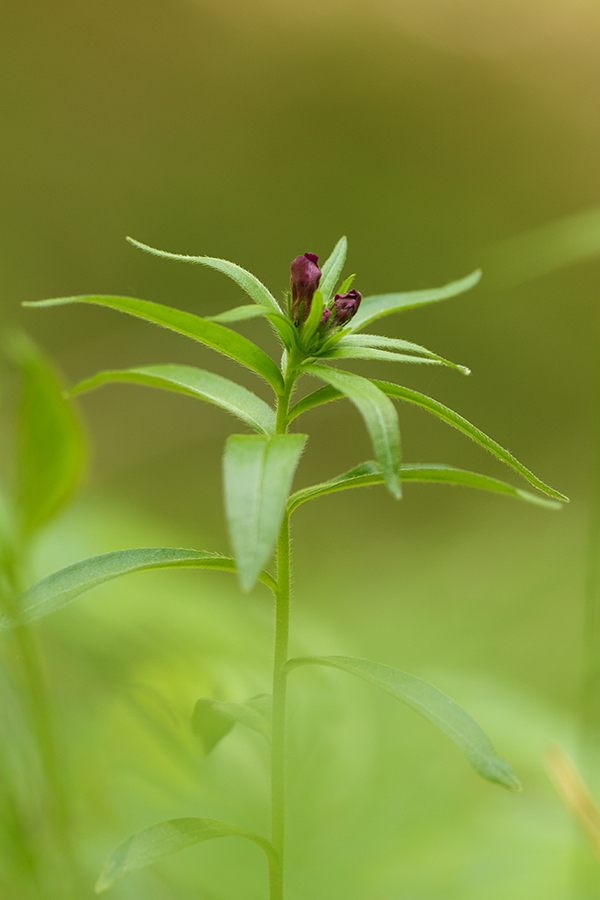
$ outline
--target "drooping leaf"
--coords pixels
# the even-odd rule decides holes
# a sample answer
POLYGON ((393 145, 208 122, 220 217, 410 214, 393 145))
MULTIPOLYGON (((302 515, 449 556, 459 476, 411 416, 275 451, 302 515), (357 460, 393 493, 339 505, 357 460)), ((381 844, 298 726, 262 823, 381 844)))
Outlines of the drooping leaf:
POLYGON ((303 657, 290 660, 287 664, 288 671, 303 665, 317 665, 336 668, 357 676, 383 690, 421 714, 451 739, 462 751, 477 773, 487 780, 497 783, 511 790, 520 790, 520 785, 507 761, 497 756, 489 738, 465 711, 449 697, 425 681, 391 667, 368 660, 341 656, 303 657))
POLYGON ((238 723, 261 734, 269 741, 271 737, 271 695, 259 695, 241 703, 234 703, 219 701, 208 698, 202 698, 197 701, 192 717, 192 728, 202 743, 204 751, 207 755, 221 739, 238 723))
MULTIPOLYGON (((6 615, 0 619, 0 630, 13 627, 37 619, 63 607, 85 592, 103 583, 123 575, 154 569, 175 568, 190 568, 215 569, 235 572, 234 560, 215 553, 177 548, 141 548, 111 552, 75 563, 49 575, 23 593, 18 602, 18 612, 11 616, 6 615)), ((264 572, 260 579, 273 588, 273 580, 264 572)))
POLYGON ((389 490, 397 499, 402 495, 398 472, 400 464, 400 434, 397 413, 392 404, 373 382, 360 376, 326 366, 314 364, 305 366, 305 371, 318 377, 346 396, 357 408, 362 416, 370 436, 376 457, 389 490))
POLYGON ((169 390, 205 400, 226 410, 240 419, 260 433, 271 434, 275 432, 275 414, 272 408, 256 395, 242 386, 217 374, 190 366, 161 364, 124 370, 112 370, 100 372, 93 376, 83 380, 70 389, 69 394, 74 395, 92 390, 110 382, 130 382, 169 390))
POLYGON ((470 374, 470 370, 466 367, 454 363, 420 345, 407 341, 380 335, 369 335, 360 333, 348 335, 342 339, 339 343, 340 348, 344 347, 361 347, 381 349, 391 351, 410 352, 421 356, 425 356, 438 361, 448 366, 456 369, 466 374, 470 374))
MULTIPOLYGON (((436 416, 469 437, 520 474, 531 484, 549 496, 564 502, 569 502, 567 497, 544 483, 521 463, 507 450, 461 416, 432 398, 410 389, 395 384, 373 379, 373 384, 388 396, 395 399, 400 399, 417 405, 436 416)), ((328 386, 310 394, 294 405, 287 416, 290 422, 299 415, 317 406, 336 400, 343 396, 343 392, 335 387, 328 386)))
POLYGON ((162 858, 192 845, 219 837, 236 836, 242 837, 255 843, 265 852, 270 868, 278 865, 278 854, 270 842, 259 836, 222 821, 202 818, 179 818, 165 821, 141 830, 131 836, 116 848, 107 861, 95 887, 97 894, 106 891, 122 878, 131 872, 151 865, 162 858))
POLYGON ((263 316, 267 316, 274 312, 271 306, 258 306, 254 304, 250 304, 237 307, 219 314, 205 317, 206 321, 211 321, 223 323, 237 322, 263 316))
POLYGON ((25 335, 17 335, 11 343, 12 354, 22 371, 23 388, 19 414, 19 438, 16 465, 17 487, 16 505, 21 527, 25 534, 30 534, 46 522, 60 510, 70 498, 81 474, 84 458, 84 441, 79 421, 64 396, 60 379, 52 365, 25 335))
MULTIPOLYGON (((500 480, 476 473, 443 465, 419 464, 417 465, 401 465, 399 473, 401 482, 431 482, 465 486, 506 495, 548 508, 557 509, 561 508, 561 503, 514 487, 500 480)), ((346 473, 325 482, 303 489, 292 494, 288 502, 289 513, 308 500, 339 491, 357 487, 383 484, 384 480, 379 466, 375 462, 369 461, 358 466, 346 473)))
POLYGON ((230 537, 239 574, 240 585, 244 591, 250 590, 271 554, 282 522, 293 476, 307 436, 300 434, 283 434, 266 437, 255 435, 231 435, 227 440, 224 458, 225 501, 230 537))
POLYGON ((351 323, 351 329, 354 333, 380 317, 456 296, 468 290, 477 284, 481 276, 481 271, 477 270, 464 278, 450 283, 442 287, 406 292, 367 296, 363 298, 359 309, 351 323))
POLYGON ((337 243, 332 253, 321 268, 322 274, 320 285, 320 289, 326 305, 330 300, 344 265, 346 259, 347 249, 347 239, 343 236, 337 243))
POLYGON ((281 312, 279 304, 267 288, 252 274, 238 265, 222 259, 203 256, 194 256, 177 254, 163 251, 153 248, 128 236, 128 241, 135 246, 155 256, 202 265, 219 271, 231 278, 236 283, 258 304, 270 307, 274 312, 281 312))
POLYGON ((152 302, 126 297, 90 295, 44 300, 23 304, 34 307, 48 307, 82 302, 95 304, 115 309, 164 327, 198 341, 235 360, 265 378, 278 394, 283 390, 283 383, 280 372, 273 360, 257 346, 246 338, 234 331, 219 324, 184 311, 152 302))

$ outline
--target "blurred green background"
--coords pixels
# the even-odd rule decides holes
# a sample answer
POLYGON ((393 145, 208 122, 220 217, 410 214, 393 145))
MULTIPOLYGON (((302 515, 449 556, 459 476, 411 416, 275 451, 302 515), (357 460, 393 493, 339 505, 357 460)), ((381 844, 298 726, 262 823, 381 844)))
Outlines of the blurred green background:
MULTIPOLYGON (((250 269, 278 295, 288 284, 290 259, 308 250, 326 258, 341 233, 350 239, 348 267, 363 294, 437 286, 483 266, 482 284, 465 296, 384 321, 385 332, 421 343, 473 370, 470 378, 431 366, 403 371, 357 362, 355 370, 396 380, 435 396, 481 427, 573 502, 558 514, 487 495, 409 484, 399 505, 381 489, 337 495, 304 507, 296 516, 294 651, 364 655, 432 680, 472 712, 522 777, 524 793, 515 797, 478 780, 451 745, 410 712, 337 674, 295 672, 292 689, 289 900, 527 900, 570 897, 573 847, 581 842, 547 779, 543 757, 551 743, 573 744, 581 670, 581 641, 598 347, 600 268, 592 258, 528 279, 518 246, 504 240, 600 204, 599 5, 581 0, 403 0, 228 0, 5 0, 0 15, 0 255, 2 324, 23 326, 59 363, 69 382, 101 369, 162 362, 196 363, 260 388, 238 366, 191 342, 103 309, 22 310, 21 301, 86 293, 130 294, 209 315, 243 302, 237 287, 216 273, 146 256, 123 241, 126 234, 168 251, 225 257, 250 269)), ((203 814, 266 830, 266 754, 258 736, 232 733, 206 761, 187 724, 196 696, 209 695, 232 701, 268 688, 271 623, 269 602, 257 589, 248 597, 219 574, 144 574, 89 595, 38 625, 78 822, 79 855, 90 885, 106 853, 131 831, 162 818, 203 814)), ((225 436, 238 427, 219 410, 177 396, 121 384, 93 394, 81 403, 94 452, 78 503, 41 540, 31 579, 85 556, 129 546, 190 546, 227 552, 219 462, 225 436)), ((264 898, 265 872, 255 850, 228 841, 191 849, 113 889, 116 898, 264 898)), ((345 403, 313 411, 304 423, 311 434, 297 486, 334 475, 372 456, 359 416, 345 403)), ((437 421, 400 407, 406 462, 443 462, 506 477, 499 464, 437 421)), ((8 848, 0 873, 15 898, 44 896, 15 881, 8 848)), ((265 325, 254 320, 239 329, 274 353, 265 325)))

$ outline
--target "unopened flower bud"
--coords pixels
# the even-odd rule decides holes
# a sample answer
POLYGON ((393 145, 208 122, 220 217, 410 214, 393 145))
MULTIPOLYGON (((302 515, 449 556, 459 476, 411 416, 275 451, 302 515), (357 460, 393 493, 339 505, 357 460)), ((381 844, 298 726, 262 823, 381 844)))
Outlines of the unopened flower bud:
POLYGON ((323 312, 320 322, 320 327, 323 327, 327 325, 331 316, 331 310, 326 308, 323 312))
POLYGON ((333 303, 333 323, 337 326, 342 326, 351 320, 358 310, 362 298, 360 293, 353 289, 342 295, 336 293, 333 303))
POLYGON ((291 264, 291 283, 292 291, 291 318, 297 325, 300 318, 305 321, 310 309, 313 296, 319 285, 322 273, 317 264, 318 256, 311 253, 306 253, 302 256, 298 256, 291 264))

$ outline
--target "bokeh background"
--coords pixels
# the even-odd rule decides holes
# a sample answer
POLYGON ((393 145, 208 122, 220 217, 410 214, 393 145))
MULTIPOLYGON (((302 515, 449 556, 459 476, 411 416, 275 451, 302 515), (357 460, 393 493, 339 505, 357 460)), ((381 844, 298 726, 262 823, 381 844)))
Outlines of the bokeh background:
MULTIPOLYGON (((348 267, 363 294, 437 286, 483 266, 482 284, 465 296, 383 321, 386 333, 416 341, 473 369, 470 378, 434 367, 401 371, 359 362, 355 368, 428 392, 479 425, 573 502, 559 514, 466 490, 412 485, 398 504, 381 489, 334 495, 296 513, 294 650, 367 656, 431 680, 472 712, 523 779, 524 794, 512 796, 476 778, 452 745, 409 711, 338 674, 297 672, 292 689, 289 900, 551 900, 573 896, 573 853, 584 844, 550 785, 543 759, 552 743, 574 747, 581 675, 583 603, 591 486, 600 310, 600 266, 577 240, 566 250, 548 225, 600 204, 600 7, 592 0, 227 0, 4 0, 0 14, 0 301, 3 327, 22 326, 58 362, 69 382, 101 369, 162 362, 196 363, 263 389, 234 364, 191 342, 116 313, 92 308, 22 310, 21 301, 86 293, 124 293, 210 315, 241 302, 236 286, 214 272, 144 255, 124 241, 125 234, 169 251, 225 257, 251 270, 277 294, 288 285, 290 259, 309 250, 324 259, 342 233, 350 240, 348 267)), ((163 818, 203 814, 266 830, 266 754, 258 736, 234 733, 206 760, 189 730, 190 711, 201 694, 234 701, 268 688, 272 610, 258 588, 248 597, 219 574, 154 573, 99 590, 38 625, 74 805, 85 898, 107 852, 133 830, 163 818)), ((96 553, 128 546, 180 545, 228 552, 221 497, 220 458, 225 437, 236 425, 217 409, 177 396, 121 384, 90 395, 80 403, 92 449, 87 478, 76 504, 40 541, 30 578, 96 553)), ((266 895, 264 866, 256 851, 229 840, 191 849, 113 889, 115 898, 258 900, 266 895)), ((316 410, 304 421, 311 435, 297 486, 334 475, 372 456, 358 414, 342 403, 316 410)), ((449 463, 510 478, 493 459, 436 421, 405 407, 400 409, 405 460, 449 463)), ((44 897, 16 879, 8 845, 1 873, 14 898, 44 897)), ((239 329, 274 353, 276 348, 263 324, 254 320, 239 329)))

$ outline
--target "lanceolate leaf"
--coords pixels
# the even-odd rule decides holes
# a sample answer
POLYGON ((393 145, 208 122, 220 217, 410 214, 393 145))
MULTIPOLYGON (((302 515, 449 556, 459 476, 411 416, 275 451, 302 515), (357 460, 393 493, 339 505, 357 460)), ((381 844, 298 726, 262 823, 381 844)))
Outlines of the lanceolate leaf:
POLYGON ((260 433, 271 434, 275 432, 275 414, 272 408, 252 392, 232 381, 219 375, 190 366, 162 364, 125 370, 113 370, 101 372, 80 382, 70 389, 69 393, 73 395, 92 390, 104 384, 112 382, 130 382, 169 390, 205 400, 222 408, 233 414, 260 433))
POLYGON ((19 440, 16 464, 17 484, 17 510, 24 533, 32 533, 60 510, 70 497, 77 483, 82 470, 84 455, 84 443, 79 423, 70 406, 65 400, 59 379, 52 366, 29 339, 21 335, 12 340, 12 352, 22 371, 23 389, 19 415, 19 440))
POLYGON ((278 394, 283 390, 283 383, 280 372, 273 360, 256 345, 238 333, 219 324, 178 309, 151 302, 129 297, 105 296, 93 295, 51 299, 23 304, 28 306, 39 307, 55 306, 81 302, 97 304, 130 314, 192 338, 243 364, 267 380, 278 394))
POLYGON ((466 367, 453 363, 422 346, 411 342, 379 335, 353 334, 345 336, 340 342, 340 348, 344 347, 359 347, 376 348, 391 351, 410 352, 436 360, 448 366, 456 369, 466 374, 470 374, 470 370, 466 367))
POLYGON ((151 865, 163 857, 195 844, 219 837, 236 836, 242 837, 255 843, 265 852, 270 868, 278 865, 278 854, 270 842, 259 836, 245 831, 231 824, 217 820, 201 818, 179 818, 165 821, 139 831, 120 844, 112 853, 105 865, 95 888, 97 894, 106 891, 127 874, 138 869, 151 865))
MULTIPOLYGON (((402 482, 431 482, 465 486, 507 495, 544 507, 556 509, 562 507, 558 501, 548 500, 536 494, 516 488, 500 480, 476 473, 442 465, 419 464, 417 465, 401 465, 399 473, 402 482)), ((300 505, 308 500, 343 490, 357 487, 383 484, 384 480, 378 464, 370 461, 360 465, 346 473, 330 480, 298 491, 291 495, 287 507, 290 513, 300 505)))
POLYGON ((270 307, 275 312, 281 311, 278 303, 268 289, 252 274, 238 265, 222 259, 203 256, 193 256, 177 254, 158 250, 129 237, 126 239, 135 246, 155 256, 202 265, 219 271, 231 278, 258 304, 270 307))
POLYGON ((211 321, 225 323, 242 321, 271 314, 274 310, 269 306, 258 306, 254 304, 240 306, 222 313, 212 316, 205 317, 207 321, 211 321))
POLYGON ((357 408, 361 414, 371 438, 375 454, 390 492, 398 498, 402 495, 398 473, 400 463, 400 434, 397 414, 392 404, 378 388, 370 381, 357 375, 322 365, 307 365, 304 370, 326 382, 348 398, 357 408))
POLYGON ((241 703, 234 703, 219 701, 208 698, 202 698, 197 701, 192 717, 192 727, 202 743, 205 753, 209 754, 216 744, 238 723, 261 734, 270 742, 271 736, 271 695, 260 695, 241 703))
POLYGON ((401 354, 380 349, 356 346, 343 346, 338 345, 332 349, 318 355, 321 359, 336 358, 362 359, 376 361, 382 361, 438 365, 445 364, 440 360, 430 357, 425 357, 414 355, 401 354))
POLYGON ((320 289, 324 299, 325 305, 329 302, 341 273, 346 259, 347 249, 347 239, 343 236, 336 245, 332 253, 322 267, 322 275, 320 285, 320 289))
MULTIPOLYGON (((461 416, 432 398, 410 389, 394 384, 373 379, 373 384, 388 396, 415 404, 436 416, 472 439, 520 474, 531 484, 546 494, 564 502, 568 502, 568 498, 544 483, 525 467, 508 451, 461 416)), ((308 395, 292 407, 288 416, 290 421, 299 415, 315 407, 340 398, 344 392, 334 387, 328 386, 308 395)))
POLYGON ((260 572, 270 556, 282 523, 293 476, 307 436, 300 434, 284 434, 270 437, 254 435, 231 435, 227 440, 224 459, 225 502, 231 542, 237 565, 241 587, 245 592, 252 588, 260 572))
POLYGON ((507 761, 497 756, 489 739, 473 719, 457 704, 446 695, 425 681, 391 667, 367 660, 340 656, 304 657, 290 660, 287 664, 288 671, 299 666, 308 665, 318 665, 336 668, 357 676, 378 687, 418 712, 442 731, 460 748, 479 775, 488 780, 499 784, 511 790, 520 790, 520 785, 507 761))
MULTIPOLYGON (((18 602, 17 614, 0 618, 0 629, 10 628, 37 619, 66 605, 85 592, 103 583, 123 575, 153 569, 176 568, 196 568, 235 571, 235 565, 232 559, 209 552, 174 548, 143 548, 111 552, 73 564, 46 577, 23 593, 18 602)), ((273 588, 275 582, 264 572, 260 579, 273 588)))
POLYGON ((481 272, 477 270, 461 280, 452 282, 442 287, 408 292, 368 296, 363 298, 359 309, 351 323, 351 328, 354 333, 380 317, 456 296, 470 289, 480 280, 481 272))

